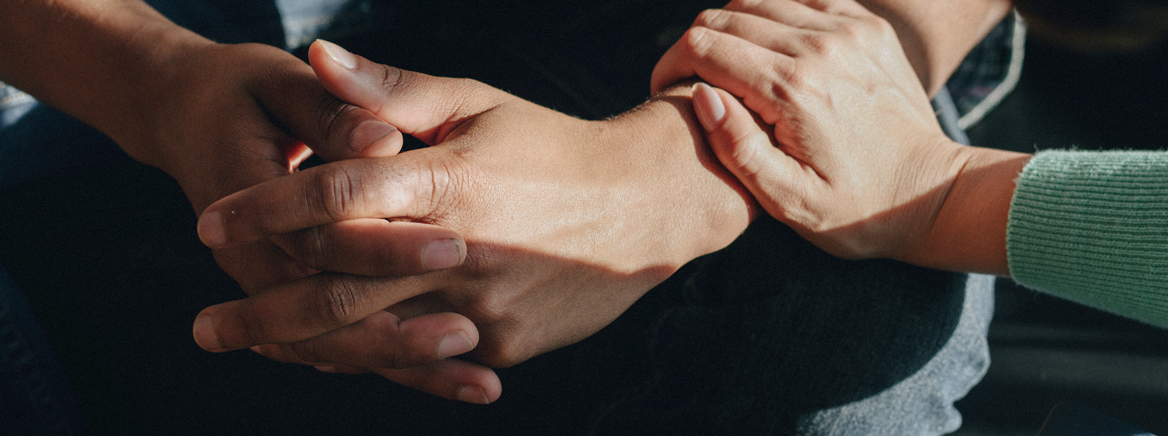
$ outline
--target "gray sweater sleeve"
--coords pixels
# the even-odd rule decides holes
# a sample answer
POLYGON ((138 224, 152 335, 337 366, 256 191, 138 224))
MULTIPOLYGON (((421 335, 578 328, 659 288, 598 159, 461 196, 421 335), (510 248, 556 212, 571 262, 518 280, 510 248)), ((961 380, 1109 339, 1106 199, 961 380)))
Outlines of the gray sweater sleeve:
POLYGON ((1007 234, 1007 250, 1011 274, 1021 284, 1087 305, 1163 327, 1168 327, 1168 152, 1108 152, 1048 151, 1038 153, 1025 168, 1020 176, 1011 206, 1007 234))

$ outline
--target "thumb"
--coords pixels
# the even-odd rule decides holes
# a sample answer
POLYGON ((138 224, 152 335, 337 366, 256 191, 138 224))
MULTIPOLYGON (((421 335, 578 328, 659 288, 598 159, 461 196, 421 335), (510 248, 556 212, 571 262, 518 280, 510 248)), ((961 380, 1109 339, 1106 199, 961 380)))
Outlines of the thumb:
MULTIPOLYGON (((324 88, 308 66, 293 58, 296 66, 248 83, 248 91, 261 105, 274 122, 300 140, 324 159, 332 161, 361 157, 381 157, 395 155, 402 146, 401 133, 371 112, 339 100, 324 88)), ((288 153, 291 161, 298 164, 307 155, 302 155, 303 147, 290 147, 288 153)))
POLYGON ((773 216, 779 217, 780 208, 795 190, 798 175, 803 173, 801 164, 774 145, 769 134, 743 105, 734 96, 723 90, 714 88, 704 83, 696 83, 691 90, 695 112, 706 133, 707 140, 720 161, 752 194, 759 203, 773 216))
POLYGON ((351 53, 333 43, 317 39, 309 49, 308 57, 313 69, 326 89, 341 99, 372 112, 404 133, 412 135, 431 145, 439 143, 463 121, 498 106, 512 96, 473 80, 436 77, 379 64, 351 53))

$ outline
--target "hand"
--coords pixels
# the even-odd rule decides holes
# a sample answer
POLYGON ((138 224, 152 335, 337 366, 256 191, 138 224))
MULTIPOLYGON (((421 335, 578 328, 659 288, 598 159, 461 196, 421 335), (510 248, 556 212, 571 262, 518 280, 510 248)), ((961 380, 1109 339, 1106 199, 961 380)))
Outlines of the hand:
MULTIPOLYGON (((158 127, 148 131, 159 132, 150 149, 139 154, 142 160, 159 165, 178 180, 197 210, 226 195, 267 180, 290 174, 307 154, 300 137, 316 151, 331 159, 395 155, 401 147, 401 133, 367 111, 341 102, 323 88, 309 66, 275 47, 259 45, 213 45, 190 53, 183 65, 186 73, 173 79, 176 85, 154 121, 158 127)), ((337 242, 335 251, 315 250, 316 256, 293 258, 274 243, 282 236, 215 251, 216 260, 250 294, 263 292, 272 287, 309 278, 318 271, 343 263, 350 273, 402 276, 455 266, 462 260, 464 243, 457 233, 441 227, 404 223, 380 227, 373 233, 361 222, 334 225, 333 229, 350 229, 334 239, 322 234, 299 236, 303 238, 315 236, 337 242), (345 241, 344 235, 360 235, 356 241, 345 241)), ((497 391, 498 380, 492 371, 438 359, 466 352, 478 342, 477 328, 466 318, 452 313, 435 314, 403 321, 384 313, 360 322, 361 326, 377 326, 376 334, 363 337, 366 346, 379 344, 375 358, 367 355, 356 363, 396 368, 438 363, 398 372, 396 377, 415 387, 441 396, 483 402, 484 392, 497 391)), ((346 349, 345 339, 321 339, 312 344, 313 350, 346 349)), ((335 275, 334 279, 342 282, 358 278, 335 275)), ((138 141, 126 141, 132 150, 138 141)))
MULTIPOLYGON (((342 287, 328 274, 315 281, 275 288, 249 298, 210 307, 199 316, 211 320, 205 333, 227 349, 265 343, 302 341, 300 347, 327 331, 330 338, 363 334, 351 326, 336 330, 385 309, 402 318, 447 311, 464 314, 476 323, 482 337, 471 357, 490 366, 504 367, 583 339, 608 324, 646 292, 691 259, 728 245, 748 224, 751 212, 748 197, 710 154, 693 127, 683 87, 616 118, 604 121, 585 121, 565 116, 473 81, 431 77, 376 64, 318 42, 308 56, 323 85, 343 100, 368 109, 404 132, 433 146, 388 157, 335 162, 264 183, 217 201, 199 219, 202 241, 213 247, 227 247, 281 233, 330 228, 353 220, 383 226, 409 221, 441 225, 465 236, 467 259, 460 267, 407 278, 370 278, 342 287), (264 336, 264 332, 301 331, 297 337, 264 336)), ((328 357, 318 354, 297 359, 316 363, 328 357)), ((306 253, 319 242, 310 238, 300 245, 306 253)))
POLYGON ((816 2, 770 2, 743 7, 741 11, 707 11, 661 61, 653 75, 656 84, 695 74, 731 93, 699 85, 694 88, 695 108, 718 158, 749 189, 768 212, 823 249, 844 258, 892 258, 930 267, 995 272, 993 266, 964 267, 948 256, 939 256, 939 247, 956 244, 977 245, 976 241, 954 241, 954 226, 948 224, 942 207, 954 192, 963 171, 1003 159, 949 141, 940 130, 926 96, 887 23, 850 0, 816 2), (767 125, 773 126, 773 137, 759 127, 735 94, 767 125))
MULTIPOLYGON (((309 66, 273 46, 250 45, 212 45, 189 51, 183 63, 183 74, 173 78, 173 93, 161 101, 152 125, 155 139, 122 141, 139 159, 159 166, 177 179, 197 210, 226 195, 267 180, 290 174, 308 153, 299 137, 329 159, 393 155, 401 148, 401 134, 369 112, 340 102, 322 87, 309 66)), ((444 264, 426 262, 425 253, 430 242, 462 244, 460 235, 437 226, 394 226, 377 234, 396 242, 360 249, 361 245, 352 245, 345 252, 323 253, 319 259, 296 260, 269 240, 215 251, 216 260, 249 293, 259 293, 271 287, 302 279, 329 265, 326 261, 344 262, 356 258, 379 261, 358 272, 403 275, 456 265, 461 258, 457 253, 444 264), (362 255, 371 252, 379 256, 362 255)), ((364 322, 383 326, 376 337, 365 339, 382 341, 379 357, 395 366, 420 365, 469 350, 477 341, 477 331, 469 319, 453 314, 438 314, 403 322, 381 316, 364 322)), ((494 373, 445 363, 424 371, 440 373, 458 384, 413 384, 423 390, 449 397, 467 385, 491 386, 499 384, 494 373)), ((322 339, 326 347, 343 347, 322 339)))
MULTIPOLYGON (((197 211, 228 193, 292 172, 308 152, 298 137, 326 159, 392 155, 400 149, 400 133, 367 111, 338 101, 320 85, 310 67, 282 50, 257 44, 219 45, 174 24, 142 2, 134 0, 66 0, 50 2, 1 3, 0 32, 8 42, 0 51, 0 75, 41 99, 106 133, 136 159, 163 169, 178 180, 197 211)), ((293 259, 268 240, 215 252, 219 264, 251 294, 305 276, 333 261, 356 265, 365 273, 408 275, 456 265, 460 260, 461 237, 447 229, 417 224, 384 229, 377 235, 395 240, 395 246, 353 245, 338 253, 324 253, 328 259, 293 259)), ((437 314, 401 322, 381 316, 363 323, 385 326, 374 339, 386 341, 380 357, 402 365, 415 365, 469 350, 478 338, 472 322, 457 314, 437 314)), ((493 373, 441 361, 402 376, 429 376, 438 382, 418 386, 431 392, 450 396, 461 384, 473 383, 488 390, 499 382, 493 373)))

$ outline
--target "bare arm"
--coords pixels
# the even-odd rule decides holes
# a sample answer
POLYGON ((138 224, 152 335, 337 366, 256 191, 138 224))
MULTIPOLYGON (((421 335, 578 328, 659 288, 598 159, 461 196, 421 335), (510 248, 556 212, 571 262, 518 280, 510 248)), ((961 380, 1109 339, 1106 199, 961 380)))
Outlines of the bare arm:
POLYGON ((154 161, 144 144, 136 138, 152 115, 151 108, 141 103, 167 90, 165 82, 173 77, 173 57, 188 50, 209 46, 212 42, 174 24, 139 0, 48 1, 6 1, 0 7, 0 39, 7 43, 0 45, 0 78, 45 102, 105 132, 139 159, 154 161))
MULTIPOLYGON (((306 144, 328 159, 393 155, 401 146, 400 132, 366 111, 338 101, 322 87, 309 66, 279 48, 257 44, 220 45, 178 26, 139 0, 31 0, 0 2, 0 78, 107 134, 134 158, 164 170, 179 182, 196 211, 231 193, 293 172, 307 153, 306 144)), ((498 379, 488 369, 441 358, 467 351, 477 343, 477 328, 464 316, 448 313, 403 320, 384 314, 366 322, 383 327, 370 339, 380 341, 378 360, 386 366, 417 366, 394 373, 397 380, 434 394, 463 399, 461 387, 475 386, 468 391, 498 393, 498 379)), ((452 267, 461 262, 461 237, 448 229, 420 224, 382 229, 375 238, 364 238, 328 259, 361 269, 358 273, 399 276, 452 267), (388 239, 393 244, 373 244, 388 239)), ((270 239, 213 252, 219 264, 249 293, 303 279, 316 273, 281 250, 270 239)), ((337 284, 360 280, 354 276, 335 276, 337 284)), ((481 403, 486 396, 474 394, 468 398, 481 403)))
POLYGON ((965 56, 1011 10, 1011 0, 858 0, 861 4, 890 23, 895 30, 904 51, 929 96, 936 93, 952 74, 965 56))
POLYGON ((890 24, 848 0, 826 1, 818 9, 792 2, 778 2, 752 11, 757 14, 720 13, 680 41, 657 69, 677 76, 678 66, 692 66, 699 76, 727 91, 701 86, 695 87, 695 107, 717 157, 747 186, 767 211, 825 250, 846 258, 891 258, 934 268, 1007 274, 1005 242, 1006 222, 1016 174, 1025 164, 1029 155, 959 145, 945 137, 890 24), (759 126, 745 107, 750 107, 767 126, 759 126))

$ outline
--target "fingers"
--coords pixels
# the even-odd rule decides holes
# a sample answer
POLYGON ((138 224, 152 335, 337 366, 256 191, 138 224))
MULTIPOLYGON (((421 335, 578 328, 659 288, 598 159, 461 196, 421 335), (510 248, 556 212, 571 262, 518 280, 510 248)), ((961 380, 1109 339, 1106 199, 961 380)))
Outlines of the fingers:
POLYGON ((670 48, 658 63, 653 73, 653 86, 664 86, 695 75, 732 93, 746 98, 747 104, 772 125, 779 118, 781 105, 786 99, 777 94, 788 88, 789 82, 799 77, 795 59, 788 55, 765 48, 733 35, 702 27, 690 28, 680 41, 670 48))
POLYGON ((759 125, 746 108, 727 92, 715 89, 703 83, 698 83, 693 86, 693 97, 695 113, 706 132, 708 142, 721 163, 735 175, 769 213, 782 220, 782 209, 790 192, 799 188, 800 178, 810 172, 801 163, 774 146, 767 132, 759 125))
POLYGON ((310 339, 281 345, 263 345, 253 348, 270 358, 286 362, 314 365, 340 365, 365 368, 404 368, 422 365, 470 352, 478 343, 479 335, 473 323, 463 316, 453 313, 435 313, 402 320, 390 312, 378 311, 361 321, 310 339))
POLYGON ((278 246, 269 241, 264 240, 220 250, 214 250, 213 254, 218 263, 240 286, 247 294, 303 278, 316 272, 290 256, 278 246))
MULTIPOLYGON (((809 31, 830 29, 830 16, 814 10, 796 2, 783 1, 779 2, 754 2, 749 5, 737 5, 741 11, 725 9, 714 9, 703 11, 683 37, 669 49, 655 67, 651 80, 651 91, 655 93, 674 83, 696 75, 725 88, 725 85, 703 75, 726 70, 726 66, 736 67, 729 76, 724 73, 720 75, 730 78, 754 71, 738 65, 741 61, 749 59, 768 59, 777 54, 793 56, 809 31), (710 68, 709 62, 717 62, 721 68, 710 68)), ((756 61, 754 67, 766 65, 756 61)), ((736 6, 734 2, 726 8, 736 6)))
POLYGON ((803 0, 781 1, 757 0, 733 0, 722 9, 748 13, 765 17, 795 25, 796 21, 787 21, 782 19, 783 13, 798 8, 834 15, 855 16, 869 14, 866 8, 854 0, 803 0))
POLYGON ((402 144, 401 132, 368 110, 346 103, 329 94, 306 66, 276 72, 280 77, 254 81, 248 84, 248 91, 261 103, 272 118, 295 137, 299 138, 324 159, 332 161, 360 157, 376 157, 393 155, 400 151, 402 144))
MULTIPOLYGON (((432 359, 434 354, 419 354, 412 359, 400 360, 381 350, 368 349, 385 347, 379 340, 367 344, 363 339, 382 340, 374 333, 363 338, 360 334, 346 340, 355 340, 353 347, 368 350, 368 355, 357 355, 335 347, 319 351, 326 353, 340 352, 343 359, 366 362, 367 366, 353 366, 331 362, 323 365, 317 361, 312 361, 314 351, 306 351, 304 344, 295 350, 289 345, 267 345, 252 347, 252 350, 270 359, 298 364, 312 365, 324 372, 357 374, 372 371, 402 385, 450 400, 484 404, 496 401, 502 393, 502 385, 497 374, 490 368, 459 359, 432 359), (418 365, 409 367, 401 366, 407 361, 415 361, 418 365), (386 367, 387 363, 399 367, 386 367), (431 358, 429 362, 423 361, 427 357, 431 358)), ((464 347, 467 340, 479 338, 476 332, 468 338, 456 337, 449 339, 456 344, 447 353, 459 347, 464 347), (461 346, 456 342, 465 342, 461 346)), ((364 321, 351 327, 362 326, 374 331, 382 327, 364 321)), ((444 355, 445 338, 440 343, 437 355, 444 355)), ((417 346, 415 350, 422 352, 434 350, 425 346, 417 346)), ((453 313, 437 313, 430 317, 450 317, 453 313)), ((402 321, 403 328, 412 321, 423 317, 402 321)), ((321 346, 328 347, 327 342, 321 341, 321 346)), ((345 327, 351 333, 354 328, 345 327)), ((332 339, 341 340, 338 336, 332 339)), ((473 329, 466 333, 474 333, 473 329)))
MULTIPOLYGON (((872 17, 871 13, 852 0, 820 0, 774 1, 743 0, 730 2, 725 8, 703 11, 695 20, 691 28, 660 60, 651 77, 651 92, 657 93, 674 83, 696 75, 704 79, 739 95, 735 89, 717 80, 735 76, 725 74, 711 78, 704 75, 718 72, 705 64, 712 61, 718 61, 724 74, 727 66, 740 66, 731 72, 740 76, 755 71, 765 65, 753 61, 750 69, 741 66, 741 61, 760 55, 759 50, 747 50, 744 44, 751 44, 792 58, 809 46, 818 46, 823 40, 823 33, 833 31, 848 24, 841 17, 872 17), (742 40, 738 41, 723 35, 729 35, 742 40)), ((793 74, 788 65, 779 64, 781 74, 789 76, 793 74)))
POLYGON ((441 164, 433 162, 393 165, 378 159, 355 159, 323 165, 263 183, 223 198, 206 208, 200 217, 197 229, 200 239, 210 248, 222 248, 252 241, 271 235, 291 232, 331 223, 361 218, 417 218, 425 216, 433 210, 436 192, 443 192, 448 182, 445 172, 434 168, 441 164))
POLYGON ((271 237, 283 250, 303 264, 315 270, 371 276, 398 277, 413 275, 459 266, 466 257, 466 244, 460 235, 444 227, 410 222, 392 222, 382 219, 358 219, 320 226, 271 237))
POLYGON ((749 35, 765 36, 766 32, 750 32, 748 27, 740 31, 730 31, 736 26, 743 25, 734 21, 747 17, 752 17, 774 23, 778 23, 797 28, 812 30, 829 30, 832 26, 833 20, 831 15, 823 13, 823 9, 806 1, 735 1, 725 6, 720 14, 714 10, 708 10, 701 13, 693 25, 710 28, 727 32, 749 39, 749 35))
MULTIPOLYGON (((283 285, 257 293, 247 298, 228 302, 206 308, 196 317, 193 334, 197 343, 206 350, 216 352, 247 348, 260 344, 288 343, 306 340, 354 323, 396 303, 433 289, 429 276, 415 276, 398 279, 382 279, 326 273, 320 273, 283 285)), ((467 324, 452 323, 450 329, 466 328, 467 324)), ((397 341, 409 341, 404 337, 398 336, 397 341)))
POLYGON ((501 382, 495 372, 487 367, 456 359, 447 359, 425 366, 402 369, 372 369, 372 371, 386 378, 403 385, 448 399, 477 404, 488 404, 497 400, 501 395, 501 382))
POLYGON ((332 43, 318 40, 310 48, 308 55, 311 65, 325 88, 342 100, 367 109, 403 132, 412 135, 429 144, 439 143, 466 118, 488 110, 512 98, 507 94, 471 80, 434 77, 375 63, 355 55, 332 43))

